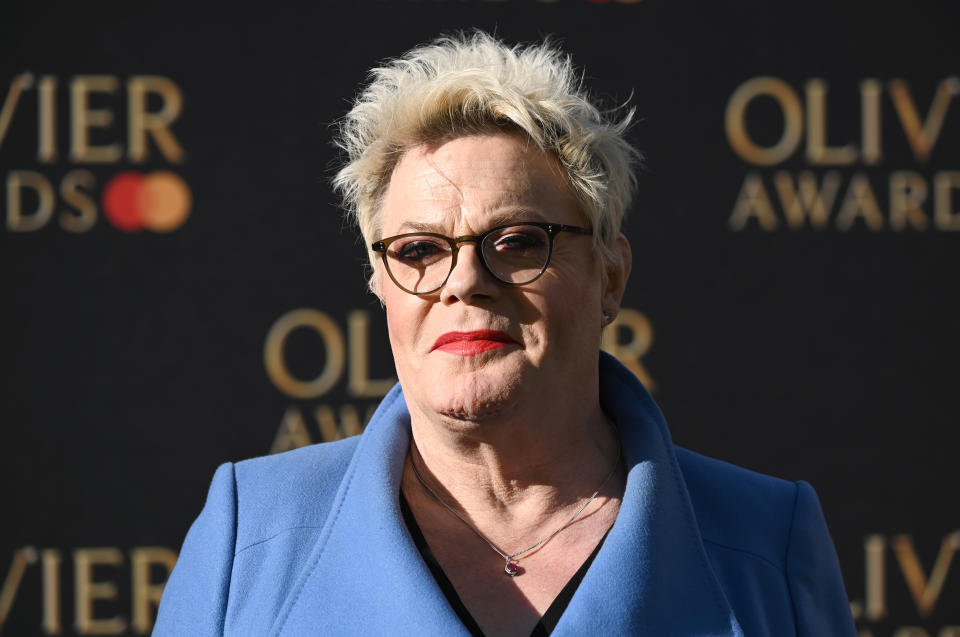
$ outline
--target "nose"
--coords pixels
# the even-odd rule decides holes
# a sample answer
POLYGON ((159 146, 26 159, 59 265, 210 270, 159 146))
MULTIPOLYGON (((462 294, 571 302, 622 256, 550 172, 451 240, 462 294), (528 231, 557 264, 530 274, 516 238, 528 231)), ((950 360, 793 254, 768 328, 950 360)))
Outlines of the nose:
POLYGON ((502 287, 494 277, 487 270, 481 261, 478 242, 460 243, 456 263, 441 291, 441 302, 449 304, 459 301, 469 304, 495 299, 502 292, 502 287))

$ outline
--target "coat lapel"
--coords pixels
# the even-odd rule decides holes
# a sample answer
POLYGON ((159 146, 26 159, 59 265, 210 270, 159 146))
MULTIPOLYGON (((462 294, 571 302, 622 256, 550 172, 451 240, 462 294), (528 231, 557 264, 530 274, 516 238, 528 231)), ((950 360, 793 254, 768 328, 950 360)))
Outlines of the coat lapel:
POLYGON ((743 634, 710 566, 664 419, 653 400, 634 375, 607 354, 601 354, 601 404, 619 427, 628 474, 625 493, 617 519, 597 556, 553 633, 558 636, 587 634, 715 636, 743 634))
POLYGON ((409 443, 409 416, 398 385, 386 396, 365 430, 351 463, 343 479, 322 533, 307 562, 307 567, 278 616, 271 635, 329 634, 334 635, 469 635, 439 589, 411 539, 403 521, 398 502, 400 478, 409 443))

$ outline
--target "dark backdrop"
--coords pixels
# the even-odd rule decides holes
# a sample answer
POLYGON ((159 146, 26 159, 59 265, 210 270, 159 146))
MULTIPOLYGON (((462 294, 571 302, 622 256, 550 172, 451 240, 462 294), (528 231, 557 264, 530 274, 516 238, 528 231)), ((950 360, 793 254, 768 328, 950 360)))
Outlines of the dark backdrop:
POLYGON ((0 10, 0 208, 0 353, 3 373, 0 446, 0 631, 11 635, 148 633, 160 587, 217 464, 356 432, 393 375, 381 307, 364 289, 363 250, 327 185, 336 161, 330 131, 372 64, 446 31, 476 26, 517 42, 553 34, 586 70, 586 82, 611 106, 630 100, 640 117, 631 134, 647 160, 626 228, 636 260, 619 325, 606 336, 610 347, 652 386, 679 444, 759 471, 811 482, 818 491, 839 552, 851 602, 863 635, 960 636, 960 595, 958 479, 958 267, 960 263, 960 117, 957 12, 946 3, 760 2, 394 0, 208 9, 201 3, 9 3, 0 10), (175 202, 190 195, 189 215, 175 202))

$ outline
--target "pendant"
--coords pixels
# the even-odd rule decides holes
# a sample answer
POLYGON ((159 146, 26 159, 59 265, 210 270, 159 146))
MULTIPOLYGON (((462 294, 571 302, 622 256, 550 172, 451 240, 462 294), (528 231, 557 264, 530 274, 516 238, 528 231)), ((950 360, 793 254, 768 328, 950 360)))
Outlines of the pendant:
POLYGON ((519 572, 518 564, 510 560, 507 560, 504 570, 508 576, 515 577, 519 572))

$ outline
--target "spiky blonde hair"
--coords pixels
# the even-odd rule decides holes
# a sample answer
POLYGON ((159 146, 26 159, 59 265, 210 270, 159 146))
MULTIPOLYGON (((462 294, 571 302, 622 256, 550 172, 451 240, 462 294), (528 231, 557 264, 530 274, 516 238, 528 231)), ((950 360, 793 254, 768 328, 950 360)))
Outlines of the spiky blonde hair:
POLYGON ((619 121, 598 109, 582 85, 570 57, 548 42, 525 46, 509 46, 482 31, 438 38, 370 71, 370 80, 340 123, 336 143, 347 155, 347 164, 334 176, 334 188, 341 193, 348 215, 359 225, 373 265, 370 243, 381 238, 380 204, 395 166, 406 151, 419 145, 446 141, 461 136, 503 130, 518 130, 558 158, 582 210, 594 230, 594 241, 603 262, 614 258, 612 247, 635 189, 633 166, 640 156, 624 137, 634 112, 631 108, 619 121))

